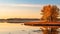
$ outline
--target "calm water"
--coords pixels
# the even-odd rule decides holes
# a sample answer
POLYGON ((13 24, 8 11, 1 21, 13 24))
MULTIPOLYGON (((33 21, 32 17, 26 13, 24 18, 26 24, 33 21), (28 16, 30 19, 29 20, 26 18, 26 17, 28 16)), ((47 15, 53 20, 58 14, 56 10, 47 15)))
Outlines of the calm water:
POLYGON ((0 23, 0 34, 42 34, 42 31, 36 31, 40 29, 39 27, 27 26, 26 26, 22 23, 17 23, 19 24, 13 23, 0 23))
MULTIPOLYGON (((43 34, 43 33, 40 29, 40 27, 28 26, 26 26, 22 23, 0 23, 0 34, 43 34)), ((58 29, 59 33, 57 34, 60 34, 60 29, 58 29)))

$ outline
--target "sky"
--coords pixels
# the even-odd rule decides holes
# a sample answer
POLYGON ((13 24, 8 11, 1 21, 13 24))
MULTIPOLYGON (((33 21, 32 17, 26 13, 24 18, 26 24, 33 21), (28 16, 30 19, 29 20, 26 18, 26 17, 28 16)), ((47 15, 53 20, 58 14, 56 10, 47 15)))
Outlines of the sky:
POLYGON ((5 18, 3 19, 10 18, 41 18, 42 14, 41 16, 41 10, 44 5, 49 5, 47 4, 56 5, 57 5, 59 9, 60 7, 60 0, 0 0, 0 18, 5 18))

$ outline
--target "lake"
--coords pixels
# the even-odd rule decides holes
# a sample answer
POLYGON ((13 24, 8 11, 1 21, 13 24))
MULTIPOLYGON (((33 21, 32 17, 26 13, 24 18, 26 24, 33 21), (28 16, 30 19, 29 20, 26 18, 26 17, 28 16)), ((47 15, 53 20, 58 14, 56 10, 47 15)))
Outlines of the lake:
POLYGON ((22 23, 0 23, 0 34, 42 34, 42 31, 38 31, 40 30, 40 27, 27 26, 26 26, 22 23))
MULTIPOLYGON (((24 23, 0 23, 0 34, 43 34, 43 33, 40 28, 40 27, 29 26, 25 26, 24 23)), ((57 34, 60 34, 60 30, 59 28, 59 33, 57 34)))

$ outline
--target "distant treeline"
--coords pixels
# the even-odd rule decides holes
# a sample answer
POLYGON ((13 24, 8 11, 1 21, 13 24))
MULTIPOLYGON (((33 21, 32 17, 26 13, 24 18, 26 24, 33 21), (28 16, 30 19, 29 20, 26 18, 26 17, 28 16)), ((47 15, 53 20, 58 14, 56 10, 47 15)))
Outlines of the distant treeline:
POLYGON ((0 22, 4 22, 11 23, 19 23, 28 22, 35 21, 39 21, 41 19, 37 19, 27 18, 10 18, 6 19, 0 19, 0 22))
MULTIPOLYGON (((0 19, 0 23, 4 22, 11 23, 20 23, 29 22, 40 21, 42 19, 32 18, 10 18, 6 19, 0 19)), ((57 19, 57 21, 60 21, 60 19, 57 19)))

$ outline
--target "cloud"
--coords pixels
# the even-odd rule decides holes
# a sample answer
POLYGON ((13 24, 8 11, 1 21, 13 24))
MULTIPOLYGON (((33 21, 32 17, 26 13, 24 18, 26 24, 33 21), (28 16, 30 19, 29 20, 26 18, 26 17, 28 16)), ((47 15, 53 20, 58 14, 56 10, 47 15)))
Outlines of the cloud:
POLYGON ((6 6, 17 7, 42 7, 44 5, 36 4, 0 4, 0 6, 6 6))
MULTIPOLYGON (((43 6, 48 5, 46 4, 0 4, 0 18, 3 17, 3 18, 12 17, 30 17, 31 19, 32 15, 34 19, 34 17, 39 18, 42 16, 39 17, 40 13, 40 9, 41 10, 43 6), (16 7, 17 7, 17 8, 16 9, 16 7), (22 7, 22 8, 21 9, 21 7, 22 7), (27 7, 29 8, 26 8, 27 7), (28 14, 27 15, 27 13, 28 13, 28 14), (33 15, 33 13, 34 13, 34 14, 33 15), (22 15, 24 16, 21 16, 22 15)), ((56 5, 59 7, 60 9, 60 5, 56 5)))
POLYGON ((30 7, 42 7, 44 5, 39 5, 27 4, 17 4, 13 6, 19 6, 30 7))
MULTIPOLYGON (((0 4, 0 7, 34 7, 41 8, 46 5, 49 5, 47 4, 0 4)), ((60 5, 56 5, 59 7, 60 9, 60 5)))
MULTIPOLYGON (((4 6, 7 7, 5 6, 9 7, 7 6, 12 7, 42 7, 46 5, 49 5, 47 4, 4 4, 0 3, 0 6, 4 6)), ((55 4, 59 7, 60 9, 60 5, 55 4)), ((51 5, 52 5, 52 4, 51 3, 51 5)))

